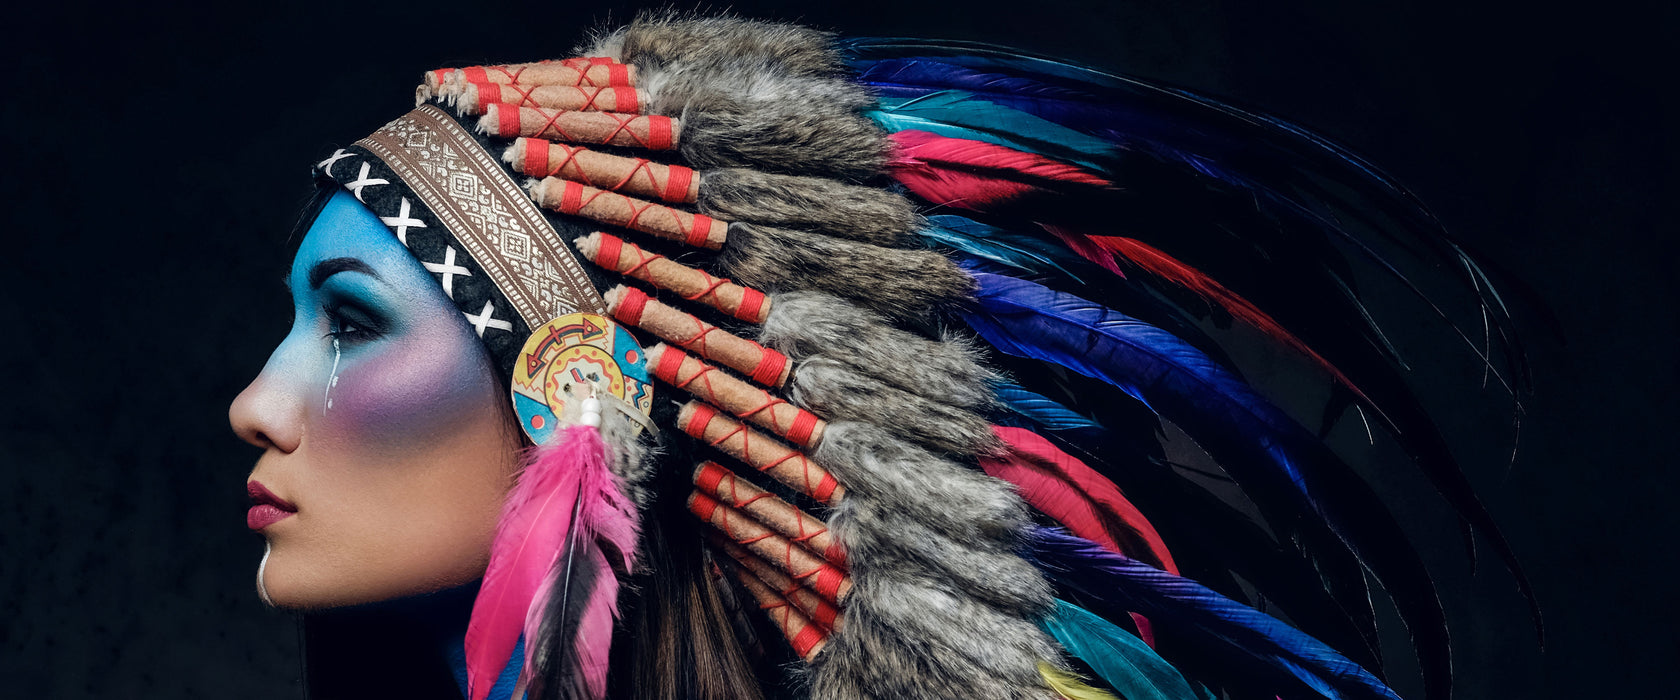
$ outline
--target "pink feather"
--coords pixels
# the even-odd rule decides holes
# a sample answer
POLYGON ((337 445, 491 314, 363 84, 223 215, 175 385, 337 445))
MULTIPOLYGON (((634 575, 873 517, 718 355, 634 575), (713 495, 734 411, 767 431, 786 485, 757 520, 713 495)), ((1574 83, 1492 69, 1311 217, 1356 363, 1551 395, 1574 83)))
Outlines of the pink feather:
POLYGON ((575 677, 589 698, 605 696, 607 661, 618 590, 615 571, 628 572, 633 565, 638 531, 637 510, 621 491, 608 468, 608 449, 595 427, 573 426, 562 430, 553 445, 539 448, 507 498, 492 544, 489 563, 469 622, 465 645, 470 700, 485 700, 523 634, 527 643, 523 674, 528 678, 542 645, 557 642, 540 636, 549 597, 579 567, 592 566, 598 574, 577 624, 565 641, 577 661, 575 677), (571 543, 571 557, 563 559, 571 543))
POLYGON ((893 177, 921 198, 934 204, 983 211, 1030 196, 1070 185, 1111 187, 1110 181, 1086 170, 1051 158, 979 141, 947 137, 916 130, 905 130, 889 135, 895 143, 895 157, 887 164, 893 177))

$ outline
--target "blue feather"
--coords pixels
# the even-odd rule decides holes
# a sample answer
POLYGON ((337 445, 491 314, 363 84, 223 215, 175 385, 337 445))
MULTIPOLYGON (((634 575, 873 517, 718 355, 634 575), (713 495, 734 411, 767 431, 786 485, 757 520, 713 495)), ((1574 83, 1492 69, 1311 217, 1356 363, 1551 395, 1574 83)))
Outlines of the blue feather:
MULTIPOLYGON (((1197 583, 1116 554, 1057 528, 1038 528, 1032 536, 1028 556, 1059 586, 1117 611, 1131 611, 1149 617, 1159 630, 1170 630, 1185 640, 1226 652, 1236 652, 1278 685, 1299 683, 1327 698, 1399 700, 1397 695, 1374 676, 1324 644, 1278 620, 1218 594, 1197 583)), ((1292 688, 1274 687, 1264 690, 1269 694, 1287 694, 1292 688)))
POLYGON ((1083 283, 1082 279, 1063 265, 1079 266, 1082 260, 1070 254, 1064 247, 1039 237, 1020 234, 954 215, 935 215, 927 217, 930 225, 918 233, 924 240, 1032 274, 1044 274, 1053 270, 1062 273, 1077 282, 1083 283))
POLYGON ((1375 494, 1320 441, 1259 394, 1197 350, 1160 329, 1078 297, 1026 281, 989 273, 972 273, 979 287, 976 308, 961 313, 972 329, 1001 352, 1050 362, 1118 387, 1182 429, 1242 485, 1274 527, 1302 536, 1308 545, 1331 555, 1346 548, 1385 585, 1413 635, 1432 695, 1445 697, 1450 686, 1451 666, 1445 618, 1432 581, 1411 543, 1375 494))
POLYGON ((1052 431, 1103 431, 1100 424, 1040 394, 1028 390, 1016 384, 1006 382, 996 386, 996 395, 1009 409, 1052 431))
POLYGON ((1061 100, 1096 101, 1096 97, 1090 92, 1051 84, 1032 78, 984 71, 936 59, 924 58, 896 58, 854 63, 858 82, 889 89, 904 88, 905 92, 920 94, 939 89, 956 89, 978 94, 993 94, 1051 98, 1061 100))
POLYGON ((1120 155, 1114 144, 1009 107, 977 99, 968 93, 956 90, 943 90, 912 98, 887 98, 880 100, 881 108, 865 114, 889 132, 920 130, 948 137, 982 141, 1026 152, 1044 155, 1105 172, 1111 169, 1114 159, 1120 155))
POLYGON ((1055 610, 1038 624, 1069 653, 1083 661, 1114 690, 1128 700, 1196 700, 1200 697, 1178 671, 1139 638, 1085 609, 1057 599, 1055 610))
MULTIPOLYGON (((1410 191, 1357 154, 1307 129, 1270 115, 1246 110, 1200 94, 984 43, 900 38, 859 38, 843 42, 855 68, 879 80, 916 81, 916 85, 883 84, 880 89, 889 96, 915 95, 928 88, 985 88, 1025 93, 1020 98, 998 93, 999 103, 1095 134, 1254 192, 1260 198, 1360 248, 1361 254, 1388 268, 1388 260, 1349 231, 1343 221, 1355 218, 1403 245, 1422 241, 1464 268, 1465 279, 1504 342, 1504 356, 1526 388, 1527 367, 1508 314, 1495 291, 1478 283, 1479 269, 1447 235, 1439 220, 1410 191), (1097 95, 1094 103, 1069 99, 1067 93, 1097 95), (1044 101, 1049 105, 1035 108, 1022 103, 1022 99, 1044 101), (1361 205, 1347 195, 1350 191, 1365 199, 1361 205), (1106 119, 1108 132, 1095 131, 1106 119), (1369 210, 1381 211, 1385 216, 1370 216, 1369 210), (1043 87, 1022 89, 1034 81, 1043 87)), ((1486 364, 1491 362, 1461 328, 1437 307, 1436 314, 1445 319, 1486 364)), ((1389 270, 1433 307, 1433 301, 1396 270, 1389 270)), ((1513 392, 1505 377, 1497 378, 1513 392)))

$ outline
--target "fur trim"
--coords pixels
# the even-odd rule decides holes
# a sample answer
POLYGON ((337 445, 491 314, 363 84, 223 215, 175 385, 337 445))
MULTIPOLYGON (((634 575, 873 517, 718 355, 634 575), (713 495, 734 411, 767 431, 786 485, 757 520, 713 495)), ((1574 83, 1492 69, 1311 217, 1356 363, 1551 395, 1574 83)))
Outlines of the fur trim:
POLYGON ((877 380, 931 400, 982 412, 997 406, 993 387, 1000 378, 978 361, 979 354, 967 342, 955 340, 935 341, 888 325, 880 316, 840 298, 819 292, 803 291, 778 294, 760 333, 759 341, 797 361, 823 354, 877 380))
POLYGON ((881 173, 892 145, 876 124, 857 112, 832 103, 819 96, 793 95, 786 99, 718 101, 709 109, 700 108, 697 101, 681 112, 684 133, 678 147, 686 160, 695 168, 750 167, 772 172, 827 176, 850 181, 866 181, 881 173))
POLYGON ((810 457, 827 468, 848 491, 848 497, 859 497, 888 502, 901 513, 960 542, 1009 542, 1012 546, 1029 522, 1026 507, 1008 484, 897 439, 877 425, 838 420, 827 425, 822 442, 810 457))
POLYGON ((906 247, 924 223, 907 198, 879 188, 851 185, 822 178, 766 173, 747 169, 727 168, 705 172, 700 178, 698 206, 705 213, 726 220, 772 225, 815 232, 890 247, 906 247))
POLYGON ((1057 697, 1037 680, 1035 658, 1055 658, 1055 646, 1028 622, 1012 620, 924 578, 903 582, 883 574, 861 573, 847 608, 846 630, 831 637, 828 647, 815 659, 811 673, 811 697, 827 700, 858 699, 900 700, 1051 700, 1057 697), (1031 664, 1036 677, 1027 677, 1024 672, 1031 664), (1004 649, 1012 653, 990 654, 1004 649))
POLYGON ((580 55, 603 55, 644 68, 661 68, 679 63, 722 69, 748 59, 766 61, 790 73, 807 75, 836 74, 842 70, 843 60, 834 45, 834 35, 798 25, 727 17, 705 16, 665 10, 642 12, 629 24, 614 31, 596 34, 579 49, 580 55))
POLYGON ((728 241, 719 257, 720 264, 742 284, 772 291, 816 290, 847 297, 899 322, 923 320, 935 310, 968 300, 974 289, 974 280, 949 260, 933 251, 892 249, 802 232, 735 222, 729 227, 728 241))
POLYGON ((607 53, 637 66, 649 113, 683 118, 683 135, 678 144, 683 158, 695 168, 750 167, 789 174, 826 175, 859 182, 879 175, 890 152, 890 142, 880 128, 860 113, 874 101, 865 89, 842 75, 840 55, 833 48, 831 35, 799 26, 725 18, 692 19, 669 13, 643 14, 627 28, 598 39, 589 51, 607 53))
MULTIPOLYGON (((1012 543, 1004 541, 956 541, 939 533, 899 511, 896 503, 879 499, 858 500, 847 512, 846 521, 850 524, 844 544, 851 560, 865 560, 882 571, 925 571, 954 591, 984 601, 1005 615, 1026 620, 1037 620, 1049 612, 1053 604, 1051 588, 1036 568, 1015 553, 1012 543)), ((939 495, 928 495, 932 499, 938 501, 939 495)))
POLYGON ((860 374, 851 365, 825 355, 817 355, 797 364, 789 385, 789 399, 828 420, 856 420, 880 426, 899 437, 916 442, 934 451, 948 453, 965 459, 1002 452, 1003 447, 991 428, 990 421, 970 411, 933 401, 860 374))
POLYGON ((615 408, 604 405, 599 429, 606 444, 610 446, 613 458, 609 462, 609 470, 618 478, 620 489, 640 508, 646 505, 653 494, 649 482, 662 451, 657 436, 643 429, 641 425, 622 415, 615 408))

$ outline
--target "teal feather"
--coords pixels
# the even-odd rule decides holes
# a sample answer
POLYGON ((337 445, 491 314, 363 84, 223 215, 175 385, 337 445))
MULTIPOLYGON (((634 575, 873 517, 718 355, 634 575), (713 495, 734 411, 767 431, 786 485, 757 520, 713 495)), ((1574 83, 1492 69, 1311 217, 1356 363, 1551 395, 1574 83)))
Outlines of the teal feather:
POLYGON ((1040 622, 1040 626, 1071 654, 1086 663, 1112 688, 1128 700, 1201 700, 1202 696, 1194 690, 1178 671, 1160 657, 1140 639, 1093 613, 1065 601, 1057 600, 1055 612, 1040 622))
POLYGON ((954 90, 945 90, 914 98, 884 98, 880 100, 881 108, 865 113, 889 133, 910 130, 924 131, 947 137, 975 140, 1054 158, 1108 173, 1119 150, 1113 142, 1077 131, 1022 111, 977 98, 970 93, 954 90))
POLYGON ((1048 430, 1057 431, 1104 430, 1100 424, 1040 394, 1028 390, 1017 384, 1004 382, 997 385, 995 391, 997 396, 1008 408, 1048 430))
POLYGON ((1038 237, 1020 234, 955 215, 935 215, 927 217, 929 224, 919 234, 923 240, 1012 268, 1033 274, 1043 274, 1055 270, 1082 284, 1082 280, 1063 264, 1080 265, 1079 261, 1069 254, 1065 248, 1038 237))

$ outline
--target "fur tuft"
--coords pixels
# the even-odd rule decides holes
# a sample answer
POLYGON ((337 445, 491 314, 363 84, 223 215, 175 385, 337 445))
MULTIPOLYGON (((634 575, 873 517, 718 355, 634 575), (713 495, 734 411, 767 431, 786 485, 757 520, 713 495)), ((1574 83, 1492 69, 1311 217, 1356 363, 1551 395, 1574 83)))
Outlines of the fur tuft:
POLYGON ((823 354, 883 383, 934 401, 978 411, 989 410, 997 404, 993 388, 1001 378, 980 363, 977 352, 967 342, 950 339, 942 341, 931 340, 891 326, 879 316, 849 301, 824 293, 804 291, 779 294, 761 330, 759 341, 799 361, 823 354))
POLYGON ((852 181, 865 181, 880 175, 890 151, 890 142, 875 124, 856 111, 834 102, 832 98, 802 90, 788 90, 786 98, 717 100, 707 109, 697 104, 683 111, 683 135, 679 147, 686 161, 698 169, 745 167, 790 174, 821 175, 852 181))
POLYGON ((822 442, 810 457, 828 467, 838 481, 845 485, 849 496, 889 503, 904 516, 933 528, 954 540, 970 542, 993 541, 1015 544, 1014 539, 1029 523, 1026 507, 1008 484, 899 440, 882 428, 864 423, 840 421, 828 423, 822 442))
POLYGON ((898 322, 921 321, 937 310, 958 304, 970 298, 975 288, 972 278, 942 255, 931 251, 892 249, 797 231, 740 223, 730 225, 728 243, 718 258, 720 263, 739 283, 771 291, 816 290, 850 298, 898 322))
POLYGON ((706 172, 701 176, 698 204, 702 212, 730 221, 741 221, 809 231, 890 247, 906 247, 924 223, 905 197, 879 188, 851 185, 822 178, 766 173, 747 169, 725 168, 706 172))
POLYGON ((1003 447, 986 419, 970 411, 933 401, 862 375, 847 363, 819 354, 798 364, 789 385, 790 399, 811 411, 830 420, 851 420, 871 423, 888 430, 899 437, 918 443, 934 451, 947 453, 964 459, 1003 453, 1003 447))
POLYGON ((835 75, 843 69, 843 60, 834 44, 834 35, 798 25, 718 16, 706 16, 666 10, 641 12, 630 24, 612 32, 598 33, 580 49, 579 54, 612 56, 622 62, 635 64, 644 69, 688 65, 714 70, 724 69, 747 60, 765 61, 796 75, 835 75))
POLYGON ((862 182, 882 173, 890 150, 890 139, 861 112, 874 103, 868 92, 842 74, 842 63, 829 34, 791 25, 726 18, 695 18, 667 12, 643 14, 627 28, 596 39, 586 53, 612 55, 638 67, 649 113, 683 118, 683 135, 678 144, 684 159, 695 168, 748 167, 792 174, 818 174, 862 182))

